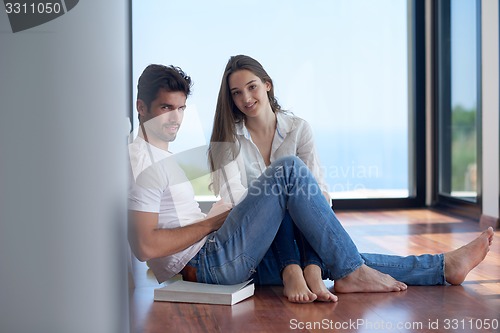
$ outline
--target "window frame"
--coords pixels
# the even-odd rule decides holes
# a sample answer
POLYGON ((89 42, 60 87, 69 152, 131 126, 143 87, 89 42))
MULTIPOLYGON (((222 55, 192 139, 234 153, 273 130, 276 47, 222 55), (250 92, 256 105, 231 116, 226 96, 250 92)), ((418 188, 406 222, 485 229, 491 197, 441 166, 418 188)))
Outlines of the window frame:
MULTIPOLYGON (((440 141, 442 133, 441 128, 451 122, 450 112, 451 108, 451 64, 449 60, 451 56, 451 0, 432 1, 432 24, 434 28, 432 32, 432 60, 434 69, 432 78, 434 87, 433 96, 433 157, 434 161, 433 168, 433 206, 451 213, 466 216, 477 220, 481 216, 482 198, 482 104, 481 98, 482 94, 481 35, 481 2, 476 0, 477 12, 477 43, 476 47, 477 55, 477 100, 476 121, 477 183, 477 194, 475 202, 465 199, 441 193, 440 187, 441 181, 441 167, 451 171, 451 138, 447 138, 443 143, 446 149, 441 149, 440 141)), ((445 181, 445 186, 451 190, 451 184, 445 181)))

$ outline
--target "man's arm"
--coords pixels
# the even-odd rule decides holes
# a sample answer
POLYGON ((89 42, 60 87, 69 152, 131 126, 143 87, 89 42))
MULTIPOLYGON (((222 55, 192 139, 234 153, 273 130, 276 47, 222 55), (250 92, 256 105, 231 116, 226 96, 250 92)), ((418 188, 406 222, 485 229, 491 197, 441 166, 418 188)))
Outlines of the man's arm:
POLYGON ((229 211, 210 217, 208 217, 196 223, 183 227, 171 229, 158 229, 158 213, 144 212, 129 210, 129 241, 133 252, 140 261, 145 261, 174 254, 183 250, 197 242, 210 233, 220 228, 229 213, 229 211))

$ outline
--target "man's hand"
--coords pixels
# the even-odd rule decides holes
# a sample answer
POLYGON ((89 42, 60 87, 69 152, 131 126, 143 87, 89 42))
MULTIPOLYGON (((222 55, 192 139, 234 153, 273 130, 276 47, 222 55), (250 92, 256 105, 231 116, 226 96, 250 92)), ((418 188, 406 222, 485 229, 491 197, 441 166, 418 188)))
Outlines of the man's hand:
POLYGON ((212 211, 212 215, 216 213, 211 210, 205 219, 199 222, 200 223, 207 223, 213 231, 217 230, 222 226, 230 212, 230 211, 233 208, 229 208, 216 215, 209 216, 212 211))

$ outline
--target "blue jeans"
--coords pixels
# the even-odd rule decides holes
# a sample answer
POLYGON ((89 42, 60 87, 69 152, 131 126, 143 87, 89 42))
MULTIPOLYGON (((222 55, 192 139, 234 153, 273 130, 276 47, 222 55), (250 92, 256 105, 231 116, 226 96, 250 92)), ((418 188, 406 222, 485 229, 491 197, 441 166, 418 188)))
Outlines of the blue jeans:
POLYGON ((293 264, 299 265, 303 269, 307 266, 313 264, 322 268, 322 261, 307 241, 294 224, 289 213, 287 211, 275 237, 271 247, 281 273, 286 266, 293 264))
POLYGON ((268 252, 287 211, 296 226, 320 258, 325 268, 323 277, 332 280, 342 279, 364 264, 410 285, 430 285, 445 284, 443 254, 433 255, 409 256, 405 257, 380 254, 360 254, 352 240, 340 223, 333 211, 326 201, 316 181, 304 163, 298 157, 286 157, 273 162, 258 179, 250 185, 246 198, 231 211, 221 228, 209 235, 205 244, 189 264, 197 268, 197 281, 215 284, 235 284, 254 278, 257 284, 274 284, 281 280, 279 267, 268 252))

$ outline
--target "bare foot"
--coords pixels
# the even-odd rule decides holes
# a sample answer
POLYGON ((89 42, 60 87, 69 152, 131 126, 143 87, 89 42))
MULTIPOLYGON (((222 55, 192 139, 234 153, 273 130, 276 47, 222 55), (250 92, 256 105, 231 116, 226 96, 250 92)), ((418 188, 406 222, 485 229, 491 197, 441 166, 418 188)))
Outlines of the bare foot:
POLYGON ((445 276, 448 283, 455 285, 461 284, 465 279, 468 273, 481 262, 483 261, 490 248, 493 240, 494 233, 493 229, 490 227, 482 233, 475 239, 469 243, 455 250, 444 254, 445 260, 445 276))
POLYGON ((389 275, 382 273, 363 264, 362 266, 347 276, 334 282, 334 288, 335 292, 344 293, 367 292, 392 292, 403 291, 407 289, 407 285, 394 279, 389 275))
POLYGON ((284 287, 284 296, 286 296, 290 302, 299 303, 309 303, 314 301, 317 297, 307 286, 301 267, 298 265, 293 264, 285 267, 282 274, 284 287))
POLYGON ((338 297, 332 293, 326 288, 325 284, 322 279, 321 268, 316 265, 312 264, 305 267, 303 273, 307 285, 313 293, 317 295, 317 301, 330 302, 338 302, 338 297))

